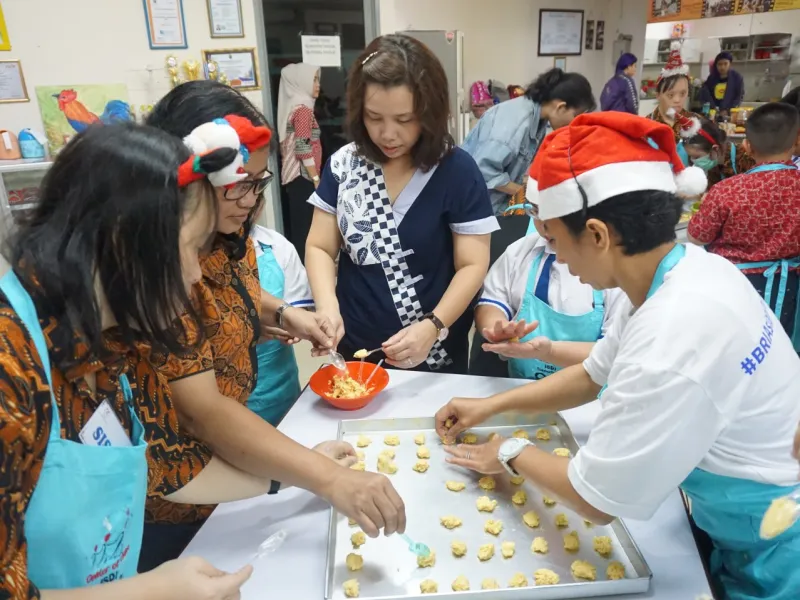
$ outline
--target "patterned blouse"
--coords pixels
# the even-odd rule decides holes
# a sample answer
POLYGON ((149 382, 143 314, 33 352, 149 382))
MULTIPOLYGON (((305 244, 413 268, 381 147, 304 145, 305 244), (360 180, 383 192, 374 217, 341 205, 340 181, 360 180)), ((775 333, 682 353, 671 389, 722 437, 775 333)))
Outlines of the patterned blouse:
POLYGON ((319 175, 322 165, 322 148, 320 140, 321 131, 313 110, 304 105, 298 105, 289 116, 287 127, 287 136, 281 144, 281 154, 282 160, 281 181, 284 186, 301 176, 307 180, 311 180, 304 162, 312 158, 316 171, 319 175))

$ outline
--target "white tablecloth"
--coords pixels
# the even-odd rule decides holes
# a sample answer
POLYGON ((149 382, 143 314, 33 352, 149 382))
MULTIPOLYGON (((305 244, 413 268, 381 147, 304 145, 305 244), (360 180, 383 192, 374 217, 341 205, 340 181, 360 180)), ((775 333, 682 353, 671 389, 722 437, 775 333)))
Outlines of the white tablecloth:
MULTIPOLYGON (((325 568, 329 514, 329 506, 306 491, 289 488, 276 495, 222 505, 213 514, 183 554, 202 556, 221 569, 232 571, 241 567, 253 557, 260 543, 279 529, 287 531, 287 538, 279 551, 258 562, 254 574, 242 590, 242 600, 274 600, 292 598, 307 600, 322 600, 324 596, 325 568)), ((360 411, 348 412, 336 410, 307 389, 280 426, 280 430, 300 443, 310 446, 326 439, 335 439, 339 419, 394 418, 432 416, 438 408, 452 396, 484 397, 525 383, 518 380, 392 371, 389 387, 369 405, 360 411)), ((697 595, 710 591, 680 496, 677 490, 649 522, 625 520, 626 524, 654 574, 650 593, 643 595, 625 596, 618 599, 694 600, 697 595)), ((599 409, 597 403, 562 413, 580 443, 585 441, 599 409)))

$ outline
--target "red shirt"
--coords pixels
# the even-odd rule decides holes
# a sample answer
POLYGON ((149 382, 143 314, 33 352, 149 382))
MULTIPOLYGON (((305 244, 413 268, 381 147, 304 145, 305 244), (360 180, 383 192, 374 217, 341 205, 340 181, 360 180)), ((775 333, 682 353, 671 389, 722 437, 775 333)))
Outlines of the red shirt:
MULTIPOLYGON (((688 234, 696 240, 707 245, 709 250, 726 258, 735 263, 769 261, 800 256, 800 171, 795 168, 738 175, 724 180, 712 187, 703 200, 698 211, 692 218, 688 226, 688 234)), ((759 272, 765 269, 749 269, 744 272, 759 272)))

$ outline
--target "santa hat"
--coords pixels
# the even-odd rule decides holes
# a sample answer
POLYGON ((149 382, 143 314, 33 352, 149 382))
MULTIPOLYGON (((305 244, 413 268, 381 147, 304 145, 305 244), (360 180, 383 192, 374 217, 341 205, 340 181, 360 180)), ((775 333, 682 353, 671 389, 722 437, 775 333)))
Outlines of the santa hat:
POLYGON ((652 120, 622 112, 608 111, 580 115, 568 126, 557 130, 546 137, 538 151, 531 167, 527 188, 527 199, 538 207, 538 216, 543 220, 561 217, 581 211, 584 206, 579 184, 586 194, 589 208, 613 197, 634 191, 659 190, 685 196, 697 196, 706 190, 707 180, 704 171, 696 166, 685 167, 679 157, 673 131, 670 127, 652 120))
POLYGON ((700 119, 689 114, 684 111, 678 112, 673 108, 667 109, 667 116, 673 119, 678 123, 680 130, 680 136, 686 139, 690 138, 698 134, 702 130, 702 125, 700 119))
POLYGON ((675 39, 670 45, 670 50, 667 62, 665 66, 662 70, 659 79, 662 79, 678 75, 683 75, 688 77, 689 71, 689 66, 683 62, 681 51, 681 42, 675 39))

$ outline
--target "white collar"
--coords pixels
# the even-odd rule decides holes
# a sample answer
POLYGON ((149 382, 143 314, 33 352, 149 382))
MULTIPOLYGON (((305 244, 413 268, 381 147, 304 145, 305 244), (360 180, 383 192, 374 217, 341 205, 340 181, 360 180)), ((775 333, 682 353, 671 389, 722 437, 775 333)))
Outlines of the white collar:
POLYGON ((532 247, 535 251, 536 250, 542 249, 545 253, 550 254, 555 254, 555 250, 554 250, 549 242, 543 237, 538 234, 537 232, 529 234, 536 237, 536 240, 532 247))

